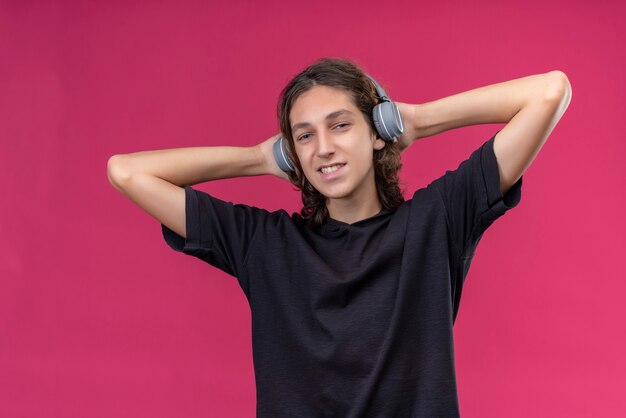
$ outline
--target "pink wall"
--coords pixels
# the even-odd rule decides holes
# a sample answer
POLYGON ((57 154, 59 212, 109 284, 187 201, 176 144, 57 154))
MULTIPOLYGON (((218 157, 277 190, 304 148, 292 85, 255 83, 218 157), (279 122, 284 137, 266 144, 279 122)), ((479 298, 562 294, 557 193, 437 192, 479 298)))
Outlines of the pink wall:
MULTIPOLYGON (((625 6, 620 2, 491 2, 319 3, 267 2, 262 6, 239 0, 219 3, 179 2, 39 2, 3 1, 0 5, 0 166, 4 196, 0 214, 0 417, 253 417, 255 402, 249 307, 234 278, 198 260, 173 251, 163 242, 159 223, 116 191, 107 181, 106 166, 109 156, 141 150, 214 145, 253 146, 277 132, 275 109, 278 94, 288 79, 321 55, 352 58, 386 87, 393 100, 418 104, 488 84, 557 69, 567 73, 574 92, 570 107, 525 175, 521 204, 491 226, 481 241, 469 273, 455 330, 457 375, 463 417, 625 417, 626 330, 622 300, 626 285, 624 130, 625 6)), ((403 157, 406 192, 411 192, 453 168, 503 125, 481 125, 454 130, 415 143, 403 157)), ((265 176, 221 181, 196 186, 223 199, 292 212, 299 210, 299 195, 286 182, 265 176)))

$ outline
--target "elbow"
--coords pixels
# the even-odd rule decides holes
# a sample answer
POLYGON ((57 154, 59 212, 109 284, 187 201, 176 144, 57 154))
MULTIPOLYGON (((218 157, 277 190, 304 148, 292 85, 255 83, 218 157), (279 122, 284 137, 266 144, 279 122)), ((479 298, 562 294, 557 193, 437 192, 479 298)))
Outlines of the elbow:
POLYGON ((563 104, 564 102, 566 108, 571 98, 571 86, 568 78, 566 74, 558 69, 547 73, 547 75, 550 79, 546 92, 546 100, 552 101, 563 104))
POLYGON ((116 189, 120 190, 120 185, 126 182, 130 176, 130 171, 128 170, 127 157, 121 154, 110 157, 107 163, 107 176, 109 181, 116 189))

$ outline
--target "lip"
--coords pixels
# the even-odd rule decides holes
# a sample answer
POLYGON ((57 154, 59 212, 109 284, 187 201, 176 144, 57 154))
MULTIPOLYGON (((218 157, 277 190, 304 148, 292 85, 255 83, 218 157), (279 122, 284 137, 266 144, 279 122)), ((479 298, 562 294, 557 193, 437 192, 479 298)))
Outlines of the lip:
POLYGON ((342 166, 333 172, 327 174, 322 172, 321 168, 326 167, 328 166, 325 166, 321 167, 318 171, 323 180, 330 180, 342 174, 346 165, 346 163, 337 163, 332 165, 340 164, 344 164, 342 166))

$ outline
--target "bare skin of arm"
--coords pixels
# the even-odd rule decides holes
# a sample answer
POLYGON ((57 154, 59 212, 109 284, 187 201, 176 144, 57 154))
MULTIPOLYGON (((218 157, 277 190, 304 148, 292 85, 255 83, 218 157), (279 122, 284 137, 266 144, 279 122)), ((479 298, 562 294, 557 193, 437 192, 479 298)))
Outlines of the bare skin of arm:
POLYGON ((107 168, 108 177, 113 187, 157 220, 186 239, 185 194, 184 186, 220 179, 271 174, 288 181, 286 173, 282 172, 273 158, 272 146, 278 135, 274 135, 256 146, 248 147, 217 146, 213 147, 193 147, 139 152, 112 156, 108 161, 107 168))
POLYGON ((571 100, 571 88, 568 78, 563 72, 556 70, 489 85, 459 93, 430 102, 414 105, 403 103, 397 104, 408 128, 399 140, 407 148, 413 141, 464 126, 495 123, 507 123, 496 135, 494 142, 494 152, 497 159, 501 180, 500 189, 503 194, 524 174, 565 112, 571 100))

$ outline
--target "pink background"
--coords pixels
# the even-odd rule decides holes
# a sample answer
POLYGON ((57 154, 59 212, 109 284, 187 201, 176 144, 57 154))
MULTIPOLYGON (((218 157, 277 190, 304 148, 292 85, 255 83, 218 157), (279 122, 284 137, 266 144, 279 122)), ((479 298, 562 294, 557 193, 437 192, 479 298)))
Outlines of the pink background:
MULTIPOLYGON (((321 55, 352 58, 383 85, 393 100, 420 104, 480 86, 557 69, 567 73, 574 93, 570 106, 524 178, 521 203, 489 228, 481 241, 468 276, 454 333, 460 408, 463 417, 617 417, 626 415, 624 293, 626 289, 625 248, 625 114, 623 2, 386 2, 249 2, 239 0, 223 2, 49 2, 0 2, 0 171, 3 193, 0 224, 0 417, 253 417, 256 403, 248 303, 234 278, 201 261, 172 251, 162 239, 160 224, 110 186, 105 169, 110 156, 142 150, 215 145, 252 146, 278 132, 275 110, 278 94, 290 78, 321 55)), ((453 130, 415 143, 403 156, 406 196, 453 168, 504 125, 482 125, 453 130)), ((299 211, 301 197, 287 183, 271 176, 216 181, 196 186, 223 199, 276 210, 299 211)))

